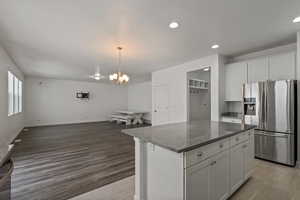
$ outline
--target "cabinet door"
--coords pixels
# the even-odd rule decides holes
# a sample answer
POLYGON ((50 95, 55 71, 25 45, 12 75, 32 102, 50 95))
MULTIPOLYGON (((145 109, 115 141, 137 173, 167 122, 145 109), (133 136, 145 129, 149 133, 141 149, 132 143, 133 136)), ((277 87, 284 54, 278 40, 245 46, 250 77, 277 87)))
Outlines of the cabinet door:
POLYGON ((231 189, 231 193, 232 193, 238 189, 242 184, 244 180, 244 151, 243 146, 244 144, 242 143, 231 148, 230 159, 230 181, 231 181, 230 185, 231 189))
POLYGON ((210 173, 211 175, 211 165, 210 160, 206 160, 192 167, 186 169, 186 199, 189 200, 209 200, 211 199, 210 194, 210 190, 211 190, 210 186, 211 182, 210 173))
POLYGON ((240 62, 242 63, 238 63, 230 64, 225 66, 225 100, 236 101, 241 101, 242 99, 242 85, 247 82, 247 64, 244 62, 240 62))
POLYGON ((153 114, 153 125, 165 124, 166 123, 169 121, 169 93, 168 86, 166 85, 161 85, 157 86, 153 86, 152 91, 153 89, 153 109, 154 107, 153 114))
POLYGON ((296 77, 296 53, 294 52, 290 52, 288 53, 280 54, 278 55, 274 55, 269 57, 269 65, 270 79, 273 80, 278 80, 295 79, 296 77))
POLYGON ((249 131, 249 140, 245 143, 244 144, 244 161, 245 177, 243 178, 248 179, 250 177, 252 172, 254 168, 254 135, 252 131, 249 131))
POLYGON ((212 159, 211 180, 211 189, 212 187, 211 194, 211 199, 216 200, 223 200, 227 199, 230 195, 230 165, 229 150, 227 150, 213 157, 212 159))
POLYGON ((260 58, 251 60, 248 61, 248 82, 251 83, 255 82, 268 80, 268 58, 266 57, 262 57, 264 58, 260 58))

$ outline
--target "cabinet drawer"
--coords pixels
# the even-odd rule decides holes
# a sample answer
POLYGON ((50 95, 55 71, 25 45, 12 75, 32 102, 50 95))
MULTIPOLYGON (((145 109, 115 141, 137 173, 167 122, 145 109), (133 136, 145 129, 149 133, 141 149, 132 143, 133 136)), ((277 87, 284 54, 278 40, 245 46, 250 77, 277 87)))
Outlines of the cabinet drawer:
POLYGON ((231 138, 231 146, 234 146, 248 140, 251 134, 251 132, 250 131, 246 131, 246 132, 238 134, 232 137, 231 138))
POLYGON ((188 152, 184 155, 186 155, 185 160, 185 167, 189 167, 206 159, 230 147, 230 137, 229 139, 225 139, 199 148, 188 152))

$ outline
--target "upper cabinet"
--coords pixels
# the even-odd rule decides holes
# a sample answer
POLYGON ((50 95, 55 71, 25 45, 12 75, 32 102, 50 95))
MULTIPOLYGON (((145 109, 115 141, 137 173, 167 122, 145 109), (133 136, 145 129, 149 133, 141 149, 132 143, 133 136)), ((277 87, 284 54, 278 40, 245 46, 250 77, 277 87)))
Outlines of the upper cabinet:
POLYGON ((296 53, 294 52, 288 52, 290 53, 286 53, 277 55, 273 55, 269 57, 269 79, 272 80, 281 80, 292 79, 296 79, 296 53))
POLYGON ((273 80, 277 80, 296 79, 296 51, 291 52, 284 53, 268 56, 262 57, 255 59, 245 61, 226 65, 225 68, 225 101, 242 101, 242 83, 251 83, 260 81, 273 80))
POLYGON ((261 58, 250 60, 246 63, 248 63, 248 82, 251 83, 255 82, 268 80, 268 58, 266 57, 262 57, 264 58, 261 58))
POLYGON ((237 63, 226 65, 225 72, 225 100, 232 101, 241 101, 242 99, 242 85, 247 82, 247 64, 244 62, 239 62, 241 63, 237 63))

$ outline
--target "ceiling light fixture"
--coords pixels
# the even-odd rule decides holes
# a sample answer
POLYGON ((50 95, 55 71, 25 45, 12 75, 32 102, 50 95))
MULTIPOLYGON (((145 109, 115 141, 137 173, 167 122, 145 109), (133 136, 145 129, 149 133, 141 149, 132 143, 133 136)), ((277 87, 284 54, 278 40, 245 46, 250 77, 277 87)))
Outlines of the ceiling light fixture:
POLYGON ((299 16, 295 18, 294 17, 293 23, 299 23, 300 21, 300 16, 299 16))
POLYGON ((110 75, 109 74, 109 79, 114 82, 118 84, 128 83, 130 79, 128 75, 124 73, 123 74, 120 70, 121 66, 121 52, 123 48, 121 47, 117 47, 118 53, 118 58, 119 68, 118 72, 114 73, 110 75))
POLYGON ((203 71, 209 71, 211 69, 208 67, 206 68, 204 68, 203 71))
POLYGON ((95 79, 96 80, 100 80, 105 78, 105 76, 101 75, 100 71, 99 67, 97 71, 99 71, 94 74, 88 77, 95 79))
POLYGON ((179 27, 179 23, 177 22, 172 22, 169 24, 169 28, 174 29, 178 28, 179 27))
POLYGON ((219 45, 216 44, 210 47, 213 49, 215 49, 219 48, 219 45))

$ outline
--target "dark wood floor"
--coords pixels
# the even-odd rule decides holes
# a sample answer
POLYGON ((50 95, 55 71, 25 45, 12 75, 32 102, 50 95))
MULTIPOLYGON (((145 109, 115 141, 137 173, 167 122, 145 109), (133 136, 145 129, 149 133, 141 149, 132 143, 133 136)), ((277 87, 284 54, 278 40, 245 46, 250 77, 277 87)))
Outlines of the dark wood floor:
POLYGON ((134 142, 132 138, 120 132, 120 130, 126 127, 107 122, 93 123, 70 125, 46 127, 30 128, 28 132, 22 132, 18 138, 23 141, 16 146, 12 155, 15 165, 15 169, 12 178, 12 200, 64 200, 92 190, 134 174, 134 142))

